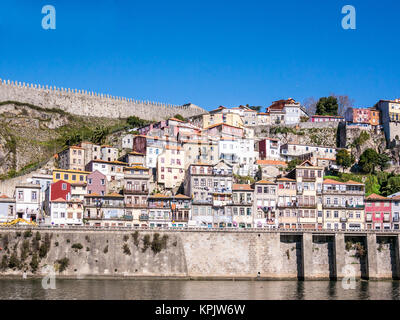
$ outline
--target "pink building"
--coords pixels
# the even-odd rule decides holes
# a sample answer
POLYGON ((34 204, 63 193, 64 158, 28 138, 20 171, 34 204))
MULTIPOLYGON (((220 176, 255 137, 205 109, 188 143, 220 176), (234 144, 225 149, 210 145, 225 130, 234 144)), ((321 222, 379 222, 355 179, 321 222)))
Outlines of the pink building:
POLYGON ((370 122, 371 111, 367 108, 348 108, 345 114, 345 118, 347 122, 363 124, 369 124, 370 122))
POLYGON ((372 194, 365 199, 366 206, 365 207, 366 225, 366 229, 384 230, 383 229, 387 230, 391 229, 391 222, 392 218, 391 209, 391 199, 376 194, 372 194))
POLYGON ((87 194, 93 195, 94 194, 100 195, 102 196, 106 194, 106 185, 107 181, 106 176, 97 170, 94 171, 87 176, 87 194))
POLYGON ((222 123, 218 124, 216 124, 208 127, 204 130, 211 136, 228 137, 234 137, 243 138, 244 132, 243 128, 237 127, 222 123))

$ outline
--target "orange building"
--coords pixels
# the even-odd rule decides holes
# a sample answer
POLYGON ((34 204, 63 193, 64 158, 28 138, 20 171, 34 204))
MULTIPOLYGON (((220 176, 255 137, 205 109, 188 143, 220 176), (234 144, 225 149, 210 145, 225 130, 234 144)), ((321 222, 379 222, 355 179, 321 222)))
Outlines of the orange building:
POLYGON ((374 108, 371 108, 369 109, 370 113, 370 117, 369 121, 370 125, 374 125, 375 126, 380 124, 380 113, 378 109, 374 108))

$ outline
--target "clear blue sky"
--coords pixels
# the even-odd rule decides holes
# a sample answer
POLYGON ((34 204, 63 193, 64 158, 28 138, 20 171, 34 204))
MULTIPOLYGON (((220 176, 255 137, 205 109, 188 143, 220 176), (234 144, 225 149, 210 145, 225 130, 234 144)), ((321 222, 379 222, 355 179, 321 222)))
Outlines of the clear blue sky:
POLYGON ((126 1, 121 0, 76 1, 72 0, 20 1, 0 1, 0 78, 88 90, 139 99, 179 104, 191 102, 208 109, 223 105, 229 107, 244 104, 268 106, 273 100, 291 97, 299 101, 311 96, 318 98, 332 93, 347 94, 354 99, 357 106, 371 106, 379 99, 400 98, 400 1, 386 0, 360 0, 336 1, 332 0, 228 1, 209 0, 189 1, 126 1), (341 8, 347 4, 354 5, 357 13, 357 30, 343 30, 341 26, 341 8), (41 9, 46 3, 56 7, 56 30, 43 30, 41 9))

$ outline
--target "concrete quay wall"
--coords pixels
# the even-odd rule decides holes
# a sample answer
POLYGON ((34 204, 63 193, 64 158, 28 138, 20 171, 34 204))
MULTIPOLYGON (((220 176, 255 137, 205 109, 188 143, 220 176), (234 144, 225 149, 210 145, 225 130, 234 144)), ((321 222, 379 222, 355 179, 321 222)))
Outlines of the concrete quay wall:
POLYGON ((54 266, 57 276, 72 278, 105 277, 202 279, 257 279, 262 280, 277 279, 301 279, 308 280, 339 279, 353 275, 357 278, 376 280, 381 279, 398 279, 400 267, 400 251, 399 247, 400 235, 396 233, 307 232, 263 231, 191 231, 153 230, 125 231, 49 229, 33 228, 30 233, 26 229, 16 228, 1 228, 0 233, 0 276, 6 277, 13 276, 20 277, 25 273, 29 276, 42 276, 46 274, 44 266, 54 266), (32 272, 32 259, 35 255, 40 257, 36 272, 32 272), (60 259, 68 259, 68 266, 60 273, 60 259))

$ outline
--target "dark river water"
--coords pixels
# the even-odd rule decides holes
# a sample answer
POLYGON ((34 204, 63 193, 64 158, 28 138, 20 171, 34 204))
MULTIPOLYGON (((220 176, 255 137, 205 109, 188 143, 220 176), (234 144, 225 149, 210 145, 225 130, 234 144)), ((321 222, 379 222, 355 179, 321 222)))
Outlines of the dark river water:
POLYGON ((141 300, 162 299, 185 300, 212 300, 216 299, 225 300, 235 300, 239 299, 250 300, 343 300, 351 299, 356 300, 370 299, 375 300, 398 300, 400 296, 400 281, 357 281, 355 289, 344 289, 341 282, 327 281, 202 281, 170 280, 74 280, 56 279, 56 289, 42 289, 41 279, 33 280, 20 280, 0 280, 0 300, 14 299, 66 299, 71 300, 78 299, 141 300))

